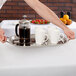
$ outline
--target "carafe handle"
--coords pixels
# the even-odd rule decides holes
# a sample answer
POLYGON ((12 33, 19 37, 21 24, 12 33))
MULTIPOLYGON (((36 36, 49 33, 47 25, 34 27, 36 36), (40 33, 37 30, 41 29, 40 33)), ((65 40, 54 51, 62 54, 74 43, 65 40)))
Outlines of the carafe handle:
POLYGON ((15 28, 16 37, 17 35, 19 38, 18 32, 18 28, 19 24, 17 24, 15 28))

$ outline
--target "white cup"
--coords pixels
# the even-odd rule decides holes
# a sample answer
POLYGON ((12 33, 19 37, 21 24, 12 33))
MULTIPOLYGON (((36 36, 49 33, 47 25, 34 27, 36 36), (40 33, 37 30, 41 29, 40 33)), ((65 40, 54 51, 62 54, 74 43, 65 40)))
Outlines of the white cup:
POLYGON ((35 30, 35 40, 37 45, 41 45, 45 43, 47 41, 47 37, 46 30, 44 28, 40 27, 36 27, 35 30))
POLYGON ((60 30, 56 29, 58 28, 53 27, 49 27, 48 30, 48 37, 50 41, 50 43, 55 45, 56 44, 57 44, 60 38, 60 34, 61 34, 60 30))

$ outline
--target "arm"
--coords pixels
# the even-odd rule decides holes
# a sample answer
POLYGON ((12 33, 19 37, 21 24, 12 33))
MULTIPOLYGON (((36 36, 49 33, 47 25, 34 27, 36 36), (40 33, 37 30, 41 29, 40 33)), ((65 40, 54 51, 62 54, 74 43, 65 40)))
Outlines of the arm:
POLYGON ((74 32, 69 29, 57 16, 54 12, 42 3, 38 0, 25 0, 26 3, 37 12, 40 16, 49 21, 56 25, 62 29, 63 29, 64 33, 66 34, 69 39, 75 38, 74 33, 74 32))

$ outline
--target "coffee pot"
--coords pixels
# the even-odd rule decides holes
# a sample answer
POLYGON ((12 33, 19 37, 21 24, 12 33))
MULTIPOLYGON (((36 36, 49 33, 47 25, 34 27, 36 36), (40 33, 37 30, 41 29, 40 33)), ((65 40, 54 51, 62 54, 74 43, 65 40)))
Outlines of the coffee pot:
POLYGON ((25 14, 23 17, 25 18, 19 21, 19 24, 16 25, 15 30, 16 36, 19 37, 19 42, 21 46, 25 46, 23 45, 28 46, 30 46, 30 28, 29 21, 25 19, 27 16, 25 14), (19 34, 18 32, 19 30, 19 34), (19 27, 19 28, 18 29, 18 27, 19 27))

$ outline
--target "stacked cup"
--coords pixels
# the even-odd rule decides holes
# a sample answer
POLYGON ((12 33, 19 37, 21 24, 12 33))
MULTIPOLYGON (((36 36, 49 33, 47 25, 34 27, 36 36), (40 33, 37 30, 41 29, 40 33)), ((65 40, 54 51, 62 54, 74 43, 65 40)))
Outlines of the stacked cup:
POLYGON ((60 33, 62 32, 58 29, 56 28, 58 27, 52 26, 48 26, 47 31, 45 28, 41 27, 36 27, 35 30, 35 40, 37 45, 43 45, 47 40, 48 43, 46 44, 50 43, 51 45, 55 45, 59 43, 57 42, 61 41, 59 40, 64 41, 64 36, 65 37, 63 33, 60 33), (61 37, 62 35, 63 37, 61 37))

